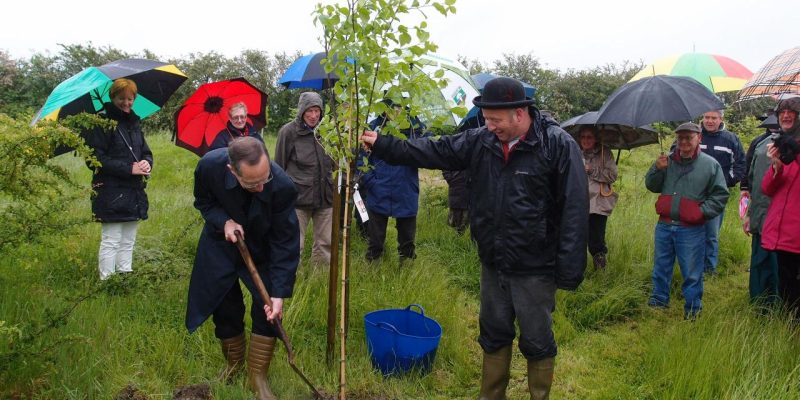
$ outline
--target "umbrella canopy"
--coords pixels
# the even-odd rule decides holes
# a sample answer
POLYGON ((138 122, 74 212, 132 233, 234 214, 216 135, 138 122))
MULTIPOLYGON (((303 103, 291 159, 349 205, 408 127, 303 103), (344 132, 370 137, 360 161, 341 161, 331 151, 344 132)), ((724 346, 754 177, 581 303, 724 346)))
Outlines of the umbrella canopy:
MULTIPOLYGON (((478 73, 471 76, 476 88, 482 93, 483 88, 488 81, 495 78, 499 76, 494 74, 488 73, 478 73)), ((534 98, 536 92, 536 88, 530 84, 525 82, 521 82, 525 90, 525 95, 530 98, 534 98)))
POLYGON ((320 90, 332 87, 339 78, 335 73, 326 73, 320 61, 328 56, 326 52, 320 52, 301 57, 291 64, 283 75, 277 82, 289 89, 306 88, 320 90))
POLYGON ((737 96, 738 101, 767 96, 773 96, 787 93, 800 94, 800 46, 798 46, 783 52, 769 61, 765 66, 758 70, 744 86, 737 96))
POLYGON ((467 130, 481 127, 485 125, 485 120, 482 113, 480 108, 474 105, 468 112, 458 125, 457 132, 461 132, 467 130))
POLYGON ((145 118, 159 110, 177 89, 188 77, 174 65, 146 59, 122 59, 101 66, 87 68, 56 86, 48 97, 45 103, 34 118, 32 124, 42 119, 56 119, 85 112, 95 113, 103 109, 103 103, 111 101, 108 93, 114 79, 125 78, 130 79, 136 83, 138 91, 132 110, 141 118, 145 118))
POLYGON ((572 118, 562 123, 561 127, 570 134, 577 140, 581 129, 587 126, 597 128, 600 143, 607 146, 612 149, 624 149, 629 150, 641 146, 659 143, 658 134, 651 126, 647 125, 640 127, 633 127, 625 125, 615 124, 597 124, 598 111, 592 111, 572 118))
POLYGON ((681 76, 693 78, 715 93, 740 90, 753 75, 751 71, 733 59, 720 55, 701 53, 688 53, 662 58, 645 67, 628 81, 632 82, 647 77, 659 75, 681 76))
POLYGON ((412 67, 432 77, 439 68, 444 72, 443 78, 448 83, 437 93, 425 94, 424 101, 434 115, 448 114, 447 124, 457 127, 463 118, 450 112, 450 108, 458 106, 471 107, 472 99, 480 94, 474 85, 467 68, 457 61, 435 54, 430 53, 420 57, 417 64, 412 67))
POLYGON ((268 95, 243 78, 236 78, 228 80, 203 84, 190 96, 176 112, 175 117, 175 142, 177 146, 187 149, 200 156, 206 153, 219 132, 225 128, 229 119, 228 114, 231 105, 242 102, 247 106, 248 114, 248 122, 253 125, 254 129, 262 129, 266 124, 266 107, 268 100, 268 95))
POLYGON ((632 82, 627 83, 618 89, 608 97, 598 112, 597 124, 616 124, 639 127, 658 121, 689 121, 708 111, 724 109, 724 104, 707 88, 692 78, 658 75, 653 77, 648 77, 632 82))

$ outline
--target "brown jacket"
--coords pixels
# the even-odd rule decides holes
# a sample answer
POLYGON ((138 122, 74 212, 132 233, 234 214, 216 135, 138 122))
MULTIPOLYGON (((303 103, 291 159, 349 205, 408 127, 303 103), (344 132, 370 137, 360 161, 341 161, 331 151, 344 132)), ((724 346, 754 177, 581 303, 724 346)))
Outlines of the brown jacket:
POLYGON ((316 106, 323 110, 322 98, 316 93, 312 92, 301 93, 297 117, 292 121, 286 124, 279 130, 274 161, 285 170, 295 184, 298 194, 295 208, 312 210, 332 207, 333 199, 333 188, 332 173, 335 163, 326 153, 318 141, 314 129, 306 125, 303 119, 304 112, 310 108, 316 106))
POLYGON ((586 164, 591 169, 587 173, 588 179, 590 214, 610 215, 618 199, 618 194, 613 191, 612 184, 616 181, 618 172, 610 150, 604 146, 599 146, 582 153, 586 164))

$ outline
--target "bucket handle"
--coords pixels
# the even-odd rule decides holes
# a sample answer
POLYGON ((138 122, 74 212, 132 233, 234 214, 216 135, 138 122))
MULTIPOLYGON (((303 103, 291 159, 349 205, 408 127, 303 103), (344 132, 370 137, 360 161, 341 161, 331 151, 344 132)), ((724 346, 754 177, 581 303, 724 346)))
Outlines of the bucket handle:
POLYGON ((376 327, 381 328, 392 331, 397 334, 400 334, 399 330, 393 325, 387 322, 381 322, 383 321, 375 323, 376 327))
POLYGON ((406 307, 405 310, 409 311, 413 311, 410 309, 413 307, 415 307, 419 309, 419 312, 418 313, 423 316, 424 316, 424 311, 423 307, 419 304, 415 304, 412 304, 406 307))

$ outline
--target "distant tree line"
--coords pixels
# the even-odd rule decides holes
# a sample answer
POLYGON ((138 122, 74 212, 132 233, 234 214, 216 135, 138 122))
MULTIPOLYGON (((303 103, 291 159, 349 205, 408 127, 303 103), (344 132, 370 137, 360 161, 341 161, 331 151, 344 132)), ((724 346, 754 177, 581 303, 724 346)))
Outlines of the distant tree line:
MULTIPOLYGON (((146 49, 138 53, 131 53, 108 46, 98 47, 91 43, 60 45, 60 50, 55 54, 38 52, 26 59, 13 59, 8 52, 0 50, 0 112, 12 116, 33 114, 45 101, 48 95, 57 84, 87 67, 101 65, 120 58, 144 58, 173 63, 187 75, 188 79, 160 112, 145 121, 149 129, 172 129, 174 111, 200 84, 235 77, 243 77, 269 94, 269 121, 265 131, 275 134, 281 125, 295 117, 296 106, 300 91, 285 89, 276 82, 289 66, 301 54, 273 53, 252 49, 245 50, 235 57, 227 57, 217 52, 192 53, 182 58, 162 58, 146 49)), ((598 110, 608 95, 626 82, 644 66, 642 62, 625 62, 620 65, 612 64, 586 69, 561 71, 547 67, 532 54, 504 54, 502 58, 491 62, 460 57, 459 61, 469 68, 471 74, 486 72, 517 78, 537 87, 536 101, 539 108, 549 110, 560 121, 589 111, 598 110)), ((747 116, 760 115, 771 105, 767 101, 739 104, 726 115, 727 120, 737 122, 747 116)), ((736 92, 722 96, 727 104, 732 104, 736 92)))

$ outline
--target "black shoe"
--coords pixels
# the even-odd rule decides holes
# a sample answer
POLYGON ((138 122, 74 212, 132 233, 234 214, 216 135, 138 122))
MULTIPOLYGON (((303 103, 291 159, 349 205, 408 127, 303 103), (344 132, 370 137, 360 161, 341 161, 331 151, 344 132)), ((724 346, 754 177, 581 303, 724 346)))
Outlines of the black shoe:
POLYGON ((605 269, 607 262, 606 255, 603 253, 598 253, 593 255, 593 262, 596 269, 605 269))

